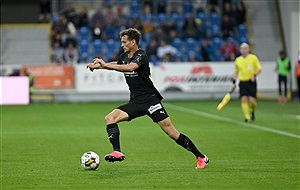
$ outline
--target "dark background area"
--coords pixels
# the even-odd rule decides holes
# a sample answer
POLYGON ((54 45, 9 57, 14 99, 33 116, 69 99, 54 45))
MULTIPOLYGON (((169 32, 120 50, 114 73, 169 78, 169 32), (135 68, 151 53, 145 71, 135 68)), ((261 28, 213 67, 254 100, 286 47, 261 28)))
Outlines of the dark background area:
POLYGON ((39 11, 39 0, 1 0, 1 24, 25 23, 37 23, 38 19, 39 11))

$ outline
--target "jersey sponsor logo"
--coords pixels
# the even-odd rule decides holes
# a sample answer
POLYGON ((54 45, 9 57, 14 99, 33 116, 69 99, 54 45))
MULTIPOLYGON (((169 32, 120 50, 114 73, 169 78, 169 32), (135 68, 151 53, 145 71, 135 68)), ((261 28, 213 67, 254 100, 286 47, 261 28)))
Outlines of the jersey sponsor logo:
POLYGON ((150 114, 151 114, 160 109, 162 109, 162 106, 159 102, 158 104, 150 106, 150 108, 148 110, 150 114))
POLYGON ((139 74, 135 71, 131 71, 133 72, 123 72, 126 78, 127 77, 137 77, 138 75, 139 74))

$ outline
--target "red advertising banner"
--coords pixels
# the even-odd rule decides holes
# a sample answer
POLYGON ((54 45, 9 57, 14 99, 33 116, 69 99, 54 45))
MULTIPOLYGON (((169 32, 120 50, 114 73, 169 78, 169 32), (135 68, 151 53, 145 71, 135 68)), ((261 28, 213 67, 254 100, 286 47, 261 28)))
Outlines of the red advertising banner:
POLYGON ((25 74, 25 69, 29 73, 33 75, 34 79, 34 87, 37 89, 67 89, 74 88, 74 70, 72 66, 64 66, 49 65, 45 66, 30 66, 22 67, 21 70, 21 75, 24 76, 25 74))

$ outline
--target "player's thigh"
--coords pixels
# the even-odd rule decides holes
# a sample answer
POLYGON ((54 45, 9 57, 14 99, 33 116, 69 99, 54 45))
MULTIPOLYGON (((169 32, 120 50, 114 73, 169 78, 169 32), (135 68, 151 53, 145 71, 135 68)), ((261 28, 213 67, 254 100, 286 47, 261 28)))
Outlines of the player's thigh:
POLYGON ((172 138, 172 139, 177 140, 180 134, 175 128, 172 123, 169 117, 166 118, 158 122, 158 124, 165 133, 172 138))
POLYGON ((146 113, 143 108, 143 104, 140 104, 132 102, 127 102, 129 103, 119 106, 118 109, 119 109, 126 113, 127 113, 128 117, 128 119, 126 120, 130 121, 135 118, 145 115, 146 113))
POLYGON ((123 121, 127 121, 129 117, 127 113, 122 110, 121 110, 117 108, 118 109, 115 109, 106 116, 105 119, 107 125, 110 124, 117 123, 123 121))

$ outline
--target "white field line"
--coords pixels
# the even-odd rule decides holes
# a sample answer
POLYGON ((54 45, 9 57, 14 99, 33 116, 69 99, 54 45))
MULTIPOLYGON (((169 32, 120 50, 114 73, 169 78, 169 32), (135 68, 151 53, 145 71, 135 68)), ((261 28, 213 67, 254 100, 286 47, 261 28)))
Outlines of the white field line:
POLYGON ((167 103, 165 103, 163 104, 170 108, 175 110, 193 114, 196 115, 213 119, 217 120, 224 121, 235 124, 240 125, 247 127, 254 128, 260 130, 265 131, 290 137, 300 139, 300 136, 295 134, 290 133, 283 131, 265 127, 263 126, 258 125, 234 120, 232 119, 220 116, 211 114, 204 112, 196 110, 183 107, 167 103))
POLYGON ((296 119, 300 120, 300 115, 284 114, 284 116, 285 116, 296 119))

